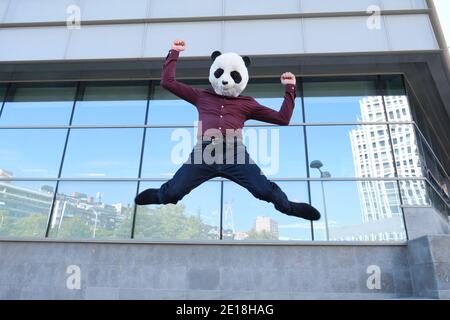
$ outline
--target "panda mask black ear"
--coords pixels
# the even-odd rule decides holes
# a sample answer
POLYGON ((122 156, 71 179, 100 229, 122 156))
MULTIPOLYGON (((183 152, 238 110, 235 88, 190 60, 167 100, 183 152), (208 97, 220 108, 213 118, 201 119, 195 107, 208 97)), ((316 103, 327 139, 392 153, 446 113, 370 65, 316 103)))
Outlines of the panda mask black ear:
POLYGON ((216 58, 222 54, 220 51, 214 51, 211 55, 211 59, 214 61, 216 58))
POLYGON ((250 67, 251 63, 251 59, 247 56, 245 56, 241 58, 244 60, 245 65, 247 68, 250 67))

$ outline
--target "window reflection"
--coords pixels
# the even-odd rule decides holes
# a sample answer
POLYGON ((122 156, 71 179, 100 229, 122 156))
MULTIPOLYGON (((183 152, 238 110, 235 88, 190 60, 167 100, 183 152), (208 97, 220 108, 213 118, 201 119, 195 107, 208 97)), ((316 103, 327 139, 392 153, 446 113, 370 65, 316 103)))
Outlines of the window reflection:
POLYGON ((67 131, 66 129, 4 129, 0 131, 0 170, 5 170, 13 177, 33 177, 38 178, 57 177, 59 169, 67 131))
POLYGON ((303 128, 294 126, 285 126, 283 127, 278 126, 274 127, 248 127, 244 129, 244 142, 250 155, 254 161, 268 177, 281 177, 285 178, 294 177, 306 177, 306 167, 303 128))
MULTIPOLYGON (((215 240, 219 239, 220 233, 220 182, 216 181, 209 181, 201 185, 192 191, 176 204, 143 206, 138 206, 137 209, 135 229, 135 238, 139 239, 156 240, 215 240)), ((159 188, 163 181, 159 182, 149 182, 141 183, 140 191, 150 188, 159 188)))
POLYGON ((0 125, 68 125, 75 97, 76 85, 73 83, 59 83, 57 84, 12 84, 9 90, 7 98, 0 119, 0 125))
POLYGON ((417 141, 413 125, 390 125, 392 144, 394 151, 397 171, 399 177, 421 177, 423 176, 421 160, 420 158, 417 141))
POLYGON ((376 88, 376 78, 366 77, 364 79, 356 78, 332 78, 322 79, 306 78, 303 85, 304 91, 305 117, 305 122, 341 122, 374 121, 385 121, 384 112, 382 105, 382 99, 378 96, 376 88), (372 112, 365 112, 368 105, 372 107, 372 112))
MULTIPOLYGON (((55 187, 55 183, 50 181, 46 182, 14 181, 0 181, 0 237, 36 237, 41 238, 45 236, 48 217, 52 202, 55 187)), ((0 178, 4 179, 9 177, 7 173, 0 169, 0 178)))
POLYGON ((188 158, 196 141, 196 129, 192 128, 152 128, 147 130, 146 137, 144 155, 142 169, 142 177, 157 178, 167 179, 172 177, 179 168, 188 158))
POLYGON ((70 133, 62 174, 63 177, 78 177, 97 178, 112 177, 137 178, 143 133, 143 129, 72 129, 70 133))
POLYGON ((148 83, 144 82, 118 82, 96 83, 83 84, 80 90, 80 97, 76 104, 73 121, 73 125, 85 125, 89 124, 106 125, 113 125, 124 124, 128 125, 145 123, 145 119, 148 91, 148 83))
MULTIPOLYGON (((303 130, 299 127, 272 127, 249 127, 244 130, 244 143, 253 160, 257 163, 266 175, 270 177, 306 177, 305 158, 303 130)), ((143 177, 159 178, 166 178, 171 177, 182 164, 187 160, 192 149, 197 140, 196 135, 196 128, 150 128, 147 132, 143 165, 142 174, 143 177)))
MULTIPOLYGON (((307 127, 308 151, 310 160, 320 160, 324 166, 324 170, 329 171, 332 177, 395 177, 395 171, 393 165, 392 154, 386 125, 359 125, 357 126, 316 126, 307 127)), ((312 171, 311 176, 317 176, 318 172, 312 171)))
POLYGON ((427 185, 426 181, 422 180, 409 180, 405 181, 399 181, 399 187, 401 192, 403 204, 407 205, 416 206, 426 206, 430 205, 429 195, 427 193, 427 185))
POLYGON ((314 222, 314 234, 316 240, 345 241, 397 241, 406 240, 398 189, 395 181, 325 181, 321 182, 311 182, 311 188, 312 204, 322 212, 321 220, 314 222))
MULTIPOLYGON (((353 177, 368 178, 416 177, 428 177, 430 183, 421 180, 395 181, 311 181, 312 202, 322 213, 322 220, 315 222, 312 230, 310 222, 287 216, 275 210, 272 204, 255 199, 247 190, 229 181, 223 182, 224 191, 221 204, 221 181, 209 181, 194 190, 176 205, 158 206, 139 206, 136 210, 136 238, 153 240, 220 239, 220 213, 223 208, 223 234, 225 239, 244 240, 311 240, 311 231, 315 231, 315 240, 405 240, 399 192, 405 205, 438 205, 448 198, 449 180, 425 144, 419 145, 412 124, 362 124, 338 126, 323 124, 306 126, 309 161, 320 160, 322 172, 310 167, 310 176, 337 178, 353 177)), ((190 127, 198 117, 196 109, 159 86, 145 81, 80 82, 77 101, 74 107, 76 83, 50 84, 12 84, 0 118, 0 125, 68 125, 73 110, 73 125, 144 125, 148 101, 149 105, 148 125, 172 125, 168 128, 71 129, 51 223, 51 236, 61 238, 130 238, 133 202, 138 182, 67 182, 65 178, 95 179, 108 178, 137 178, 143 137, 146 132, 142 169, 142 178, 161 179, 161 182, 140 182, 140 190, 159 186, 173 175, 187 158, 196 142, 196 128, 190 127), (151 88, 151 100, 146 101, 151 88)), ((47 221, 56 182, 14 182, 15 177, 30 177, 40 180, 57 177, 68 129, 44 129, 0 129, 0 235, 41 237, 45 235, 47 221)), ((291 122, 396 122, 413 120, 401 76, 304 78, 305 119, 303 119, 300 93, 291 122)), ((262 126, 258 121, 249 121, 244 132, 244 141, 251 156, 270 179, 303 178, 307 176, 306 170, 304 130, 302 126, 262 126)), ((242 94, 254 97, 264 105, 279 111, 284 92, 278 79, 254 79, 242 94)), ((308 202, 308 182, 279 181, 279 185, 293 201, 308 202)), ((200 89, 210 87, 205 81, 186 81, 200 89)), ((0 100, 5 92, 5 86, 0 85, 0 100)))
POLYGON ((87 238, 98 239, 115 238, 126 239, 131 237, 131 231, 133 208, 133 201, 136 191, 136 182, 60 182, 51 220, 50 225, 50 236, 58 238, 87 238))
MULTIPOLYGON (((239 240, 311 240, 311 225, 309 221, 285 215, 274 208, 273 204, 254 198, 253 195, 244 188, 232 182, 226 181, 224 184, 224 214, 223 218, 224 232, 224 239, 239 240)), ((307 182, 276 182, 286 194, 291 201, 300 202, 308 202, 307 182)))
MULTIPOLYGON (((195 107, 189 103, 179 98, 157 84, 155 87, 149 107, 149 118, 148 123, 151 125, 193 125, 198 119, 198 113, 195 107)), ((191 85, 197 88, 205 89, 211 87, 204 83, 191 83, 187 82, 187 84, 191 85)))
MULTIPOLYGON (((284 88, 280 83, 279 79, 273 80, 264 79, 264 82, 260 82, 260 80, 255 80, 251 83, 249 83, 242 95, 254 97, 256 101, 262 105, 273 109, 277 111, 281 108, 284 98, 285 93, 284 88)), ((297 91, 297 97, 295 100, 295 106, 293 114, 291 119, 291 123, 298 122, 303 122, 302 113, 302 107, 301 96, 297 91)), ((248 124, 261 124, 262 122, 254 120, 250 120, 245 123, 248 124)))

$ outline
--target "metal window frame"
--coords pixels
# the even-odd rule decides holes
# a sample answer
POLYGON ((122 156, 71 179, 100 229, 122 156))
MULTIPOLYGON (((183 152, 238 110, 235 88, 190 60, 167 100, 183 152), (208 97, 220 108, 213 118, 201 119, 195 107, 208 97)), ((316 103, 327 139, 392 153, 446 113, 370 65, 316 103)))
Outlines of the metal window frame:
MULTIPOLYGON (((45 238, 49 237, 55 207, 55 203, 56 203, 60 180, 57 180, 56 183, 52 201, 50 209, 48 216, 47 224, 45 234, 45 238)), ((67 131, 64 145, 61 159, 60 166, 58 172, 58 178, 61 178, 66 153, 69 139, 70 135, 71 128, 68 128, 67 131)), ((75 112, 76 104, 79 98, 79 95, 81 83, 77 82, 74 99, 73 101, 71 113, 69 121, 69 126, 72 124, 75 112)))

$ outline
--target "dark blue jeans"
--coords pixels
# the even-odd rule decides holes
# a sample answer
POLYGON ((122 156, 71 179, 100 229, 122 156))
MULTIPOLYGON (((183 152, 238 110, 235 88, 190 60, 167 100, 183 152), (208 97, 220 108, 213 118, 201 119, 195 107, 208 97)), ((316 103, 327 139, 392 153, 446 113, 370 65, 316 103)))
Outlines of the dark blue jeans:
POLYGON ((260 169, 251 159, 244 145, 239 140, 232 143, 219 143, 214 145, 209 142, 201 142, 196 145, 191 153, 189 158, 175 174, 172 179, 163 184, 160 188, 158 196, 161 204, 176 203, 180 200, 192 190, 207 180, 217 177, 222 177, 232 181, 247 189, 254 197, 268 202, 272 202, 277 210, 284 213, 289 213, 291 208, 286 194, 281 190, 277 184, 267 179, 260 169), (205 154, 211 156, 205 158, 205 154))

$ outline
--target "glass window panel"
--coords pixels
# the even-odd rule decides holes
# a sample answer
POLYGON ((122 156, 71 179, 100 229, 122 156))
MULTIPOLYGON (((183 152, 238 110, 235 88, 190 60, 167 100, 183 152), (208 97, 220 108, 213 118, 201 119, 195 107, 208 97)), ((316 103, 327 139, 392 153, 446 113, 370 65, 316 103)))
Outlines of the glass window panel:
MULTIPOLYGON (((393 165, 392 154, 389 142, 389 138, 386 125, 360 125, 356 126, 315 126, 307 127, 309 161, 318 160, 323 163, 322 171, 328 171, 332 177, 391 177, 395 176, 395 171, 393 165)), ((320 176, 319 170, 311 169, 311 176, 316 177, 320 176)))
POLYGON ((166 179, 172 177, 174 174, 188 158, 196 140, 196 129, 192 128, 152 128, 147 130, 146 137, 144 155, 142 169, 142 177, 159 178, 166 179), (179 140, 172 140, 172 136, 176 139, 181 139, 179 140))
POLYGON ((384 90, 386 95, 401 96, 407 95, 406 94, 403 81, 403 77, 400 75, 382 75, 384 76, 380 76, 380 78, 383 83, 384 90))
MULTIPOLYGON (((224 216, 223 220, 224 232, 224 239, 233 240, 311 240, 311 225, 309 221, 286 215, 276 210, 272 203, 265 202, 256 198, 244 188, 227 180, 224 184, 224 216)), ((307 202, 308 197, 307 186, 307 182, 276 182, 279 186, 287 195, 291 201, 300 202, 307 202)))
MULTIPOLYGON (((55 182, 47 181, 0 181, 0 237, 32 237, 43 238, 46 232, 48 216, 50 211, 55 188, 55 182)), ((0 169, 0 177, 2 176, 0 169)))
POLYGON ((65 125, 69 124, 76 88, 75 83, 59 83, 55 84, 13 84, 9 90, 8 96, 0 118, 0 125, 65 125))
POLYGON ((385 102, 388 121, 393 122, 408 121, 412 121, 411 109, 410 109, 407 96, 402 95, 396 96, 384 96, 384 102, 385 102))
POLYGON ((137 124, 144 124, 146 110, 148 91, 148 82, 107 82, 109 83, 98 82, 90 83, 84 84, 81 90, 80 99, 77 101, 74 115, 73 124, 77 125, 96 124, 100 125, 137 124))
POLYGON ((106 177, 127 178, 134 178, 138 176, 138 171, 143 133, 143 129, 72 129, 70 133, 62 174, 63 177, 77 177, 100 178, 106 177))
MULTIPOLYGON (((195 107, 189 103, 179 98, 160 86, 156 84, 149 107, 149 118, 148 123, 151 125, 193 125, 198 119, 198 113, 195 107)), ((210 84, 200 83, 193 83, 185 82, 194 87, 204 89, 209 88, 210 84)))
MULTIPOLYGON (((271 108, 277 111, 280 110, 282 104, 284 99, 284 88, 281 84, 279 80, 263 79, 265 80, 256 80, 248 85, 242 95, 254 97, 256 101, 264 106, 271 108)), ((297 97, 295 100, 295 106, 293 114, 291 119, 291 123, 296 122, 303 122, 302 113, 301 95, 297 91, 297 97)), ((250 124, 260 123, 262 122, 254 120, 250 120, 245 123, 250 124)))
POLYGON ((365 121, 363 122, 385 121, 384 111, 381 97, 377 95, 376 84, 376 78, 367 77, 363 79, 341 79, 337 78, 321 79, 306 78, 303 85, 304 89, 305 119, 306 122, 348 122, 365 121))
POLYGON ((4 129, 0 131, 0 170, 5 170, 10 175, 14 177, 57 177, 59 169, 67 131, 67 129, 43 129, 39 130, 35 129, 4 129))
MULTIPOLYGON (((301 127, 251 127, 244 130, 244 142, 252 158, 261 168, 266 175, 270 177, 306 177, 306 167, 304 146, 303 131, 301 127)), ((142 173, 143 177, 161 178, 165 179, 172 176, 181 165, 187 160, 196 140, 195 135, 195 129, 191 128, 159 128, 147 130, 146 142, 142 173), (184 137, 179 140, 171 141, 172 133, 174 138, 184 137)))
MULTIPOLYGON (((218 240, 220 235, 219 231, 220 225, 220 182, 216 181, 208 181, 193 190, 175 205, 149 206, 138 206, 137 211, 135 229, 135 239, 158 240, 218 240)), ((150 188, 158 188, 164 182, 146 182, 141 184, 140 191, 150 188)))
POLYGON ((419 154, 418 143, 413 125, 390 125, 392 141, 392 148, 393 146, 396 162, 398 177, 421 177, 423 176, 421 159, 419 154))
MULTIPOLYGON (((189 103, 180 99, 158 85, 159 86, 155 86, 153 97, 150 102, 149 119, 149 124, 154 125, 191 125, 198 120, 198 114, 196 109, 189 103)), ((283 87, 278 83, 259 83, 249 84, 243 94, 244 95, 253 97, 260 103, 275 110, 279 110, 283 101, 284 94, 283 87)), ((301 122, 301 99, 297 98, 293 116, 291 121, 296 122, 301 122)), ((209 84, 194 83, 192 86, 204 89, 210 88, 209 84)), ((247 124, 255 123, 259 123, 251 119, 247 124)))
POLYGON ((399 185, 401 193, 403 204, 407 205, 418 206, 430 206, 430 201, 429 196, 427 193, 427 185, 426 181, 422 180, 407 180, 403 181, 399 181, 399 185))
POLYGON ((51 224, 50 237, 67 239, 76 238, 81 239, 85 238, 96 239, 129 239, 131 236, 131 232, 134 198, 136 194, 137 182, 69 182, 65 181, 59 183, 58 191, 54 207, 51 224))
POLYGON ((0 109, 1 111, 1 107, 2 107, 6 92, 7 86, 6 84, 0 84, 0 109))
POLYGON ((323 182, 311 182, 311 188, 312 204, 323 214, 319 221, 314 222, 314 230, 315 240, 326 240, 328 231, 328 240, 333 241, 406 241, 406 236, 396 182, 388 181, 325 181, 323 182))
POLYGON ((249 127, 244 130, 244 142, 250 155, 256 164, 258 164, 265 174, 269 177, 282 177, 286 178, 299 177, 306 177, 306 162, 305 157, 303 127, 293 126, 283 126, 281 127, 249 127))

